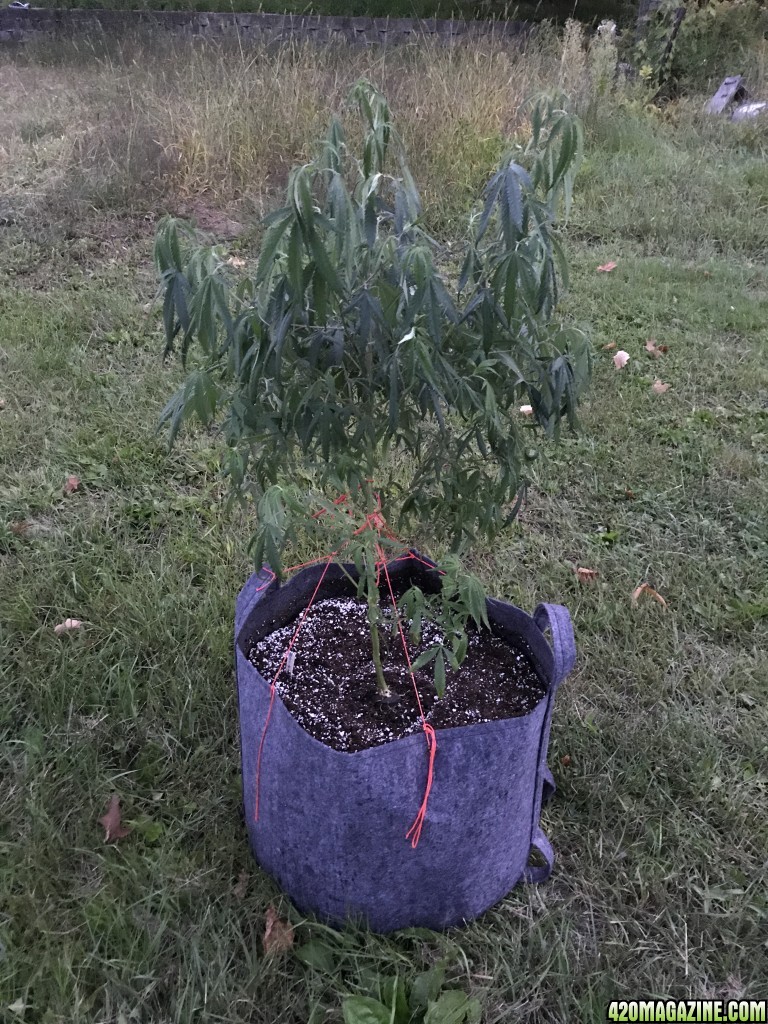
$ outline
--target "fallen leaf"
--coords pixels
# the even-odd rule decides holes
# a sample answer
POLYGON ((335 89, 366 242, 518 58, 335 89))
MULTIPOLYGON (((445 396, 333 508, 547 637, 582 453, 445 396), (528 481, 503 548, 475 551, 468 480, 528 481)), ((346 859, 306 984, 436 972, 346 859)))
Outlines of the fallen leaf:
POLYGON ((625 488, 625 497, 629 500, 634 500, 636 497, 635 492, 629 488, 625 488))
POLYGON ((589 583, 594 581, 599 574, 598 570, 594 570, 587 568, 577 567, 576 572, 579 582, 584 583, 589 583))
POLYGON ((658 345, 655 339, 651 338, 646 341, 644 348, 652 357, 657 358, 668 352, 668 345, 658 345))
POLYGON ((236 256, 230 256, 226 261, 227 264, 235 268, 241 268, 246 265, 246 261, 243 259, 236 256))
POLYGON ((0 410, 1 410, 5 409, 6 403, 4 399, 0 397, 0 410))
POLYGON ((616 342, 610 342, 602 346, 603 350, 605 351, 610 351, 616 348, 616 342))
POLYGON ((130 834, 130 830, 123 827, 121 823, 121 818, 120 801, 117 794, 113 794, 110 801, 106 814, 99 819, 99 823, 105 828, 105 842, 112 842, 126 837, 130 834))
POLYGON ((81 486, 81 481, 76 475, 70 475, 67 479, 64 486, 63 491, 66 496, 79 490, 81 486))
POLYGON ((670 386, 668 383, 664 383, 659 379, 655 379, 652 385, 652 391, 656 394, 663 394, 669 390, 670 386))
POLYGON ((245 897, 250 876, 246 870, 242 870, 238 876, 238 880, 233 889, 233 894, 238 900, 242 901, 245 897))
POLYGON ((265 931, 263 939, 263 946, 265 955, 286 951, 292 947, 294 942, 294 934, 292 926, 287 922, 279 918, 276 911, 273 907, 268 907, 266 914, 265 931))
POLYGON ((13 535, 17 536, 21 536, 27 532, 31 528, 31 523, 25 520, 10 522, 10 530, 13 535))
POLYGON ((527 404, 525 405, 521 405, 519 410, 521 414, 527 416, 531 416, 533 413, 533 407, 527 404))
POLYGON ((641 595, 646 594, 652 598, 665 608, 668 607, 666 600, 654 589, 648 583, 641 583, 633 592, 631 596, 632 604, 636 606, 641 595))
POLYGON ((82 628, 83 621, 72 618, 67 618, 66 620, 54 626, 54 633, 57 635, 62 635, 63 633, 82 628))
POLYGON ((597 267, 598 272, 603 272, 607 273, 612 271, 616 268, 618 264, 614 261, 610 261, 606 263, 597 267))
POLYGON ((613 357, 613 361, 616 369, 622 369, 627 364, 630 359, 629 354, 623 350, 619 350, 613 357))
POLYGON ((571 763, 572 760, 571 755, 567 754, 560 758, 560 762, 564 767, 568 767, 571 763))

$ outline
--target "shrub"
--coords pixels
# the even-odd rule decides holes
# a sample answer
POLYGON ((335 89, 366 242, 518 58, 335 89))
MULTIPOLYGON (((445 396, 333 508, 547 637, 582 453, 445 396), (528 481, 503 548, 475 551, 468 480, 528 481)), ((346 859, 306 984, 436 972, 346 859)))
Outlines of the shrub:
MULTIPOLYGON (((521 401, 531 405, 533 421, 550 436, 557 436, 564 416, 573 426, 578 395, 590 368, 585 336, 555 321, 559 272, 566 268, 555 226, 558 211, 567 210, 581 151, 580 122, 549 99, 531 110, 531 135, 526 149, 506 157, 486 187, 484 208, 472 217, 469 238, 460 266, 420 225, 420 201, 382 95, 364 81, 352 91, 365 127, 360 155, 352 154, 335 118, 317 158, 291 172, 285 206, 268 217, 256 277, 238 277, 219 249, 183 245, 193 237, 173 219, 161 224, 155 250, 163 297, 168 351, 180 336, 182 358, 196 357, 185 384, 162 414, 173 438, 187 416, 207 424, 218 421, 229 449, 224 468, 237 494, 251 496, 259 510, 252 554, 280 571, 283 547, 302 533, 323 534, 325 549, 354 558, 368 602, 372 644, 381 690, 386 689, 378 658, 376 568, 388 543, 384 520, 405 532, 418 523, 449 536, 458 553, 478 535, 491 539, 513 519, 521 493, 526 446, 518 407, 521 401), (389 170, 393 150, 399 165, 396 177, 389 170)), ((466 652, 466 622, 486 619, 482 588, 454 559, 448 561, 441 605, 430 610, 445 626, 452 648, 445 655, 454 666, 466 652)), ((402 600, 416 629, 428 602, 424 595, 410 592, 402 600)), ((437 682, 442 678, 444 651, 434 648, 437 682)))

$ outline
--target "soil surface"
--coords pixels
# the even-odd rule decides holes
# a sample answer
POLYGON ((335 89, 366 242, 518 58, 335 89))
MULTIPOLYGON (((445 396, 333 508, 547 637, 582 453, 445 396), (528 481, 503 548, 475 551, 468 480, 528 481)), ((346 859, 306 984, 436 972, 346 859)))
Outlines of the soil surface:
MULTIPOLYGON (((361 600, 344 598, 321 601, 311 607, 292 649, 294 654, 292 674, 285 665, 277 678, 277 692, 292 715, 309 734, 332 748, 351 753, 408 735, 421 729, 421 719, 399 632, 391 629, 392 609, 381 607, 382 621, 379 627, 385 678, 398 700, 383 702, 376 688, 366 606, 361 600)), ((435 728, 447 728, 530 714, 547 692, 527 657, 487 630, 469 632, 468 654, 457 672, 447 671, 445 694, 439 699, 434 687, 432 664, 414 673, 426 720, 435 728)), ((251 646, 249 659, 269 683, 273 679, 296 628, 295 620, 251 646)), ((410 660, 442 638, 438 628, 425 621, 419 646, 408 641, 410 660)))

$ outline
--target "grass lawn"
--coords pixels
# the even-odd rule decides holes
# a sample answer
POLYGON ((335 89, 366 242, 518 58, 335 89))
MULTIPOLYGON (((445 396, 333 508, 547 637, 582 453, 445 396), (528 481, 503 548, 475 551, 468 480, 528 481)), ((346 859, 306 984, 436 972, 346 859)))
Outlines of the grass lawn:
MULTIPOLYGON (((557 698, 550 757, 559 788, 543 817, 559 857, 550 882, 517 890, 477 922, 443 936, 418 930, 383 938, 352 927, 341 935, 299 917, 250 857, 242 818, 232 648, 234 598, 247 573, 248 517, 225 508, 215 435, 187 432, 170 456, 154 425, 181 372, 163 361, 151 263, 153 227, 164 209, 187 208, 221 235, 246 227, 230 245, 247 260, 254 254, 254 213, 269 208, 290 164, 310 148, 329 106, 364 71, 387 87, 436 231, 450 241, 506 140, 526 127, 518 102, 527 90, 557 81, 559 54, 507 55, 474 51, 463 57, 260 55, 242 76, 212 59, 206 89, 189 98, 182 77, 206 67, 199 54, 184 67, 44 57, 0 58, 0 530, 0 1021, 29 1024, 287 1024, 340 1022, 343 993, 372 991, 393 974, 408 980, 444 960, 447 985, 479 998, 484 1024, 598 1022, 612 997, 764 998, 768 966, 768 275, 768 127, 705 121, 698 97, 649 113, 635 95, 579 100, 587 123, 588 150, 566 239, 573 277, 562 311, 594 333, 595 374, 578 437, 540 448, 527 504, 504 543, 476 554, 473 566, 496 594, 530 609, 541 600, 568 604, 577 630, 578 666, 557 698), (296 926, 295 951, 265 956, 261 941, 270 905, 296 926), (115 792, 131 836, 109 845, 98 822, 115 792), (645 581, 666 599, 666 609, 646 594, 634 606, 630 594, 645 581), (58 637, 53 627, 72 616, 84 627, 58 637), (632 357, 623 371, 614 368, 612 343, 632 357), (592 584, 578 582, 578 566, 599 572, 592 584), (225 157, 212 150, 218 133, 228 139, 225 157), (65 495, 70 474, 81 484, 65 495)), ((421 547, 440 553, 426 526, 421 547)))

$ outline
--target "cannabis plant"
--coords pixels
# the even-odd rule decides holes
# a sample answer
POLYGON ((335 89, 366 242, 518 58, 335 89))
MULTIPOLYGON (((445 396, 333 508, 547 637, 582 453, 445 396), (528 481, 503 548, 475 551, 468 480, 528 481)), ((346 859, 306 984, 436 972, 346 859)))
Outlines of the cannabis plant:
MULTIPOLYGON (((315 159, 291 172, 284 206, 268 216, 255 275, 240 274, 219 248, 200 247, 188 227, 168 218, 160 225, 154 252, 162 290, 167 352, 177 344, 189 375, 161 415, 173 438, 187 416, 217 425, 227 445, 223 466, 235 493, 256 501, 257 525, 252 544, 257 565, 265 558, 279 574, 284 547, 301 533, 322 534, 325 551, 358 564, 361 594, 367 597, 373 654, 379 688, 386 692, 379 651, 377 566, 394 543, 390 528, 403 537, 416 525, 448 538, 453 552, 460 552, 477 537, 492 540, 515 516, 521 493, 527 441, 519 409, 521 402, 533 408, 525 427, 535 423, 549 436, 557 436, 563 419, 574 425, 577 399, 589 371, 588 345, 582 333, 555 320, 559 283, 567 270, 555 225, 568 208, 583 141, 579 120, 548 99, 532 106, 528 144, 507 156, 486 186, 484 202, 470 220, 466 245, 459 261, 424 230, 419 197, 383 95, 363 81, 350 94, 364 124, 361 151, 354 154, 335 118, 315 159)), ((486 622, 483 588, 450 557, 439 601, 412 589, 400 601, 417 635, 423 614, 435 614, 446 628, 446 644, 427 651, 424 660, 434 659, 438 688, 444 680, 445 658, 454 668, 466 652, 466 624, 486 622)))

